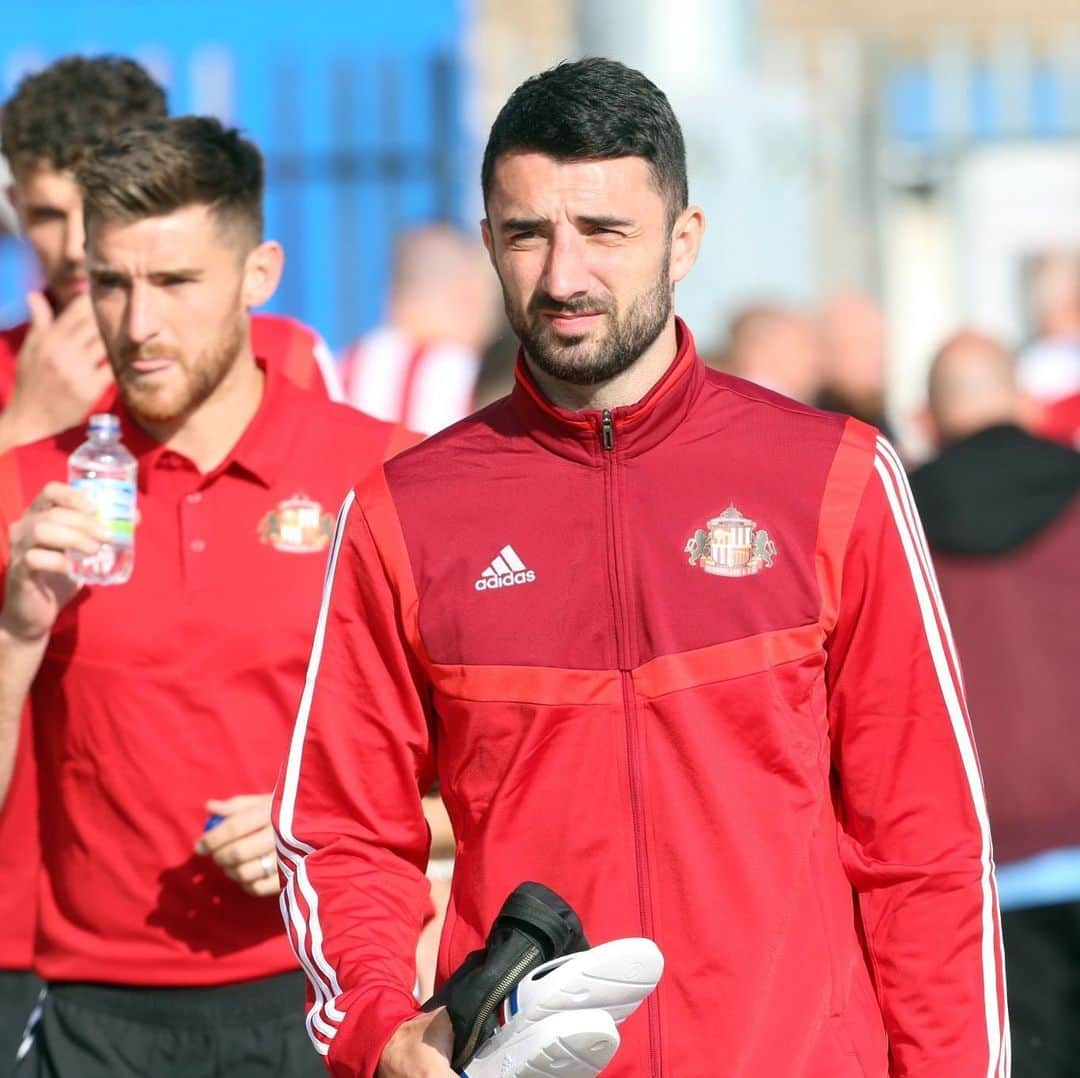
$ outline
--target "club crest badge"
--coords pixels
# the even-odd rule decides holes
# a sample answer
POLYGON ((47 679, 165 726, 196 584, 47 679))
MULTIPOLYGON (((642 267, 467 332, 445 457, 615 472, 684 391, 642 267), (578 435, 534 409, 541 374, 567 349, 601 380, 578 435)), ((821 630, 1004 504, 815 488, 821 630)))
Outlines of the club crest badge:
POLYGON ((309 553, 321 551, 328 545, 334 529, 334 518, 332 514, 325 512, 320 504, 303 494, 296 494, 280 503, 260 520, 257 530, 260 540, 271 545, 278 551, 289 553, 309 553))
POLYGON ((772 568, 777 551, 776 545, 765 530, 756 528, 756 522, 745 516, 732 504, 724 512, 708 521, 705 529, 698 529, 687 542, 683 552, 689 554, 689 565, 697 565, 710 575, 737 577, 753 575, 766 568, 772 568))

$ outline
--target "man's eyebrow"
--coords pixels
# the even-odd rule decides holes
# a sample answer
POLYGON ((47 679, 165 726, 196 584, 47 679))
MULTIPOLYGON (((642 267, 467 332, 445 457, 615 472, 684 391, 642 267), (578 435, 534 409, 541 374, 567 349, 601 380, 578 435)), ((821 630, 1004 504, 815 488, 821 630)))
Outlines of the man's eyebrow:
POLYGON ((579 215, 576 219, 577 222, 593 227, 606 228, 628 228, 633 227, 634 223, 631 219, 620 218, 610 215, 579 215))
POLYGON ((501 231, 505 232, 518 231, 527 231, 534 230, 544 224, 544 219, 537 217, 533 218, 521 217, 512 217, 503 221, 500 226, 501 231))

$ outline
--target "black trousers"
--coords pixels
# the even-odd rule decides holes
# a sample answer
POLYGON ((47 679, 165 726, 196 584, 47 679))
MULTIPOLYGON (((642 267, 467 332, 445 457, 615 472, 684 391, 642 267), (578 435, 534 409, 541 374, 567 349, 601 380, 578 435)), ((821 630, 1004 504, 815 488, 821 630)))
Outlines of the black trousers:
POLYGON ((42 986, 41 980, 30 971, 16 970, 0 970, 0 1078, 11 1078, 14 1071, 16 1053, 22 1040, 27 1021, 39 997, 42 986))
POLYGON ((16 1078, 325 1078, 325 1067, 305 1033, 304 979, 299 971, 248 983, 202 988, 150 988, 62 982, 49 984, 30 1050, 15 1072, 16 1078))
POLYGON ((1012 1072, 1017 1078, 1080 1078, 1080 902, 1003 912, 1002 917, 1013 1059, 1012 1072))

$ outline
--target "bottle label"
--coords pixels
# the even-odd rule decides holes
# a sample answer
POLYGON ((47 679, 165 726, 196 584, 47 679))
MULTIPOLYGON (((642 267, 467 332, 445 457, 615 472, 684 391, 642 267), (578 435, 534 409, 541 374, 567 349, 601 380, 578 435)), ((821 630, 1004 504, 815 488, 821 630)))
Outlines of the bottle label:
POLYGON ((136 487, 134 482, 108 478, 77 478, 69 485, 85 494, 93 504, 97 518, 111 530, 116 543, 131 545, 133 541, 135 517, 136 487))

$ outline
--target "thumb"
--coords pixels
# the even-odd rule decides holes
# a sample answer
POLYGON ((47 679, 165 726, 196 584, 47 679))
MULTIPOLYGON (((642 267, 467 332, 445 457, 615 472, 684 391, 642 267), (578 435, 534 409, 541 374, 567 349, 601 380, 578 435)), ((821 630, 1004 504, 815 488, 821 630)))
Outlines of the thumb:
POLYGON ((28 293, 26 300, 29 312, 30 332, 39 332, 48 328, 54 322, 54 313, 51 305, 45 295, 39 291, 28 293))
POLYGON ((248 799, 247 795, 239 795, 225 799, 208 799, 204 804, 205 810, 209 813, 227 817, 246 807, 248 799))

